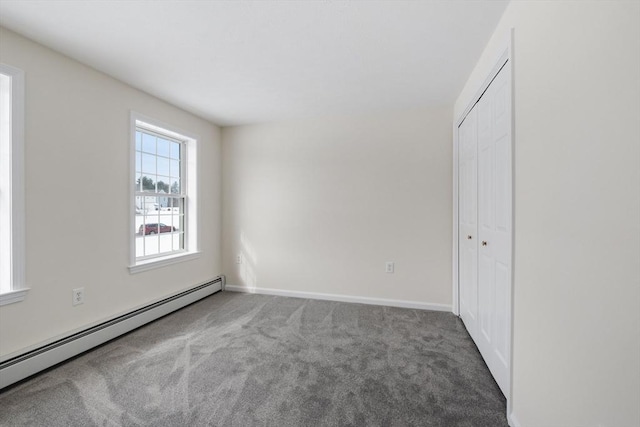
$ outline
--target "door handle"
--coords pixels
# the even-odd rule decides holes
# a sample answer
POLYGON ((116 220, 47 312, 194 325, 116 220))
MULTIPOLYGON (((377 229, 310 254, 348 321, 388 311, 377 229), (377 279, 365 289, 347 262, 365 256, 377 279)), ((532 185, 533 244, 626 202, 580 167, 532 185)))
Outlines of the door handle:
POLYGON ((482 241, 482 246, 487 246, 488 242, 487 244, 487 241, 482 241))
POLYGON ((472 236, 471 235, 467 235, 467 239, 471 240, 472 238, 472 236))

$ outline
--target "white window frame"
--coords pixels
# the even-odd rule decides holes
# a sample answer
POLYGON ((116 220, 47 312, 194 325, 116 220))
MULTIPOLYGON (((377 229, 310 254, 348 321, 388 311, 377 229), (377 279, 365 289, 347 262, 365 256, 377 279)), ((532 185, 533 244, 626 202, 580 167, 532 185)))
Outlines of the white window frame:
POLYGON ((130 121, 130 219, 130 261, 129 272, 133 274, 173 264, 198 258, 200 254, 198 247, 198 182, 197 178, 198 164, 198 142, 199 138, 195 135, 168 124, 132 111, 130 121), (181 186, 184 190, 186 195, 184 210, 184 250, 179 252, 173 252, 169 254, 162 254, 152 257, 136 257, 136 188, 135 184, 136 176, 135 160, 136 156, 136 131, 139 127, 156 134, 163 135, 173 139, 183 141, 183 165, 186 171, 181 172, 181 186))
POLYGON ((3 284, 0 288, 0 306, 24 300, 29 289, 25 286, 25 213, 24 190, 24 70, 0 63, 0 72, 3 78, 1 84, 5 86, 1 92, 8 94, 8 98, 0 99, 2 120, 0 140, 0 172, 1 176, 0 197, 0 268, 3 284))

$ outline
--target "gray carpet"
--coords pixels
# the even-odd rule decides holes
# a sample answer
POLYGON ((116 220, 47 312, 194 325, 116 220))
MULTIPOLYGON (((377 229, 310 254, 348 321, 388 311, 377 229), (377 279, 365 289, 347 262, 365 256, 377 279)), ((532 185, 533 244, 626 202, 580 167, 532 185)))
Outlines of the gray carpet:
POLYGON ((507 426, 505 401, 460 320, 450 313, 436 312, 333 302, 224 292, 216 294, 0 393, 0 426, 61 426, 197 426, 202 425, 235 426, 507 426))

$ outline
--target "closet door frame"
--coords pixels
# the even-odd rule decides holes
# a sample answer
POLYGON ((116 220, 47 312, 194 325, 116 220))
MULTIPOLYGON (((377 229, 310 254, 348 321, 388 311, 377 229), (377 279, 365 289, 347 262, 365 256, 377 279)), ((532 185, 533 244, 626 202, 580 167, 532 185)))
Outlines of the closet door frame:
POLYGON ((511 293, 510 310, 509 381, 509 392, 507 396, 507 416, 511 411, 511 407, 513 384, 513 344, 514 330, 513 326, 514 312, 513 302, 514 298, 513 282, 514 272, 515 203, 514 190, 515 167, 514 108, 514 71, 513 44, 513 28, 505 41, 501 44, 502 48, 497 50, 499 53, 493 63, 493 67, 484 80, 476 89, 468 104, 460 115, 454 118, 453 127, 453 245, 452 288, 453 300, 452 309, 453 313, 460 317, 459 284, 459 191, 459 158, 458 154, 459 144, 459 127, 494 79, 503 66, 510 67, 510 79, 509 83, 511 103, 511 123, 510 130, 511 152, 511 198, 512 202, 511 211, 511 266, 510 279, 511 293))

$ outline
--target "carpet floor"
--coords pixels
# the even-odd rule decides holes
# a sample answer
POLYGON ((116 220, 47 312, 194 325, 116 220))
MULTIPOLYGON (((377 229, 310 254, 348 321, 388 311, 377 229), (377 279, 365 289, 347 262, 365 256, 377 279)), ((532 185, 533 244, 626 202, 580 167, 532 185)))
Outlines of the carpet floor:
POLYGON ((211 296, 60 365, 0 393, 0 425, 5 426, 319 426, 445 426, 494 427, 507 426, 505 400, 460 320, 450 313, 282 297, 223 292, 211 296))

